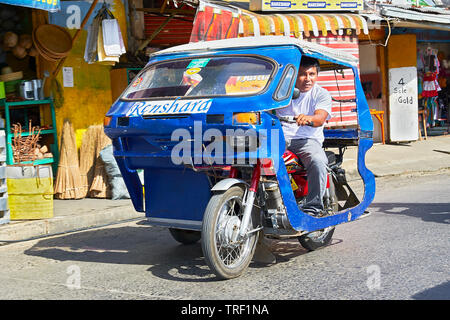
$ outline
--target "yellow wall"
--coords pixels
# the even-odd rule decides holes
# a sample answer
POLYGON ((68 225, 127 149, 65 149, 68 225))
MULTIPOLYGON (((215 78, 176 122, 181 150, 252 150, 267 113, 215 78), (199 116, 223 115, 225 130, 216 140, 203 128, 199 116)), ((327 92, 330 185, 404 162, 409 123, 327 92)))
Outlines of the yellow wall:
POLYGON ((387 53, 387 57, 388 69, 395 68, 412 66, 416 66, 417 62, 416 41, 416 34, 402 34, 400 35, 391 35, 388 44, 387 53))
MULTIPOLYGON (((104 115, 112 104, 110 79, 109 75, 111 67, 98 64, 87 64, 84 60, 84 49, 87 35, 87 31, 82 31, 73 48, 70 54, 65 61, 63 67, 73 67, 73 75, 74 87, 62 87, 63 100, 62 106, 57 100, 55 104, 57 107, 55 111, 58 133, 60 133, 65 119, 69 119, 75 130, 80 129, 84 129, 91 125, 103 123, 104 115)), ((61 86, 63 85, 63 74, 62 69, 56 78, 61 86)))
MULTIPOLYGON (((55 106, 56 124, 58 132, 60 138, 64 120, 69 118, 75 130, 81 133, 91 125, 103 123, 104 116, 110 107, 112 103, 110 77, 111 66, 102 65, 98 63, 89 64, 84 61, 84 53, 87 35, 87 30, 82 30, 75 42, 71 51, 64 62, 63 67, 73 67, 73 75, 74 87, 63 87, 63 74, 62 67, 56 78, 60 85, 62 99, 58 99, 55 94, 55 106)), ((125 9, 123 3, 119 0, 115 0, 110 9, 114 16, 118 20, 125 46, 127 49, 127 29, 125 9)), ((76 33, 76 29, 68 30, 72 36, 76 33)), ((82 138, 80 133, 77 138, 82 138)), ((45 61, 41 67, 46 65, 45 61)), ((77 141, 78 144, 82 141, 77 141)))

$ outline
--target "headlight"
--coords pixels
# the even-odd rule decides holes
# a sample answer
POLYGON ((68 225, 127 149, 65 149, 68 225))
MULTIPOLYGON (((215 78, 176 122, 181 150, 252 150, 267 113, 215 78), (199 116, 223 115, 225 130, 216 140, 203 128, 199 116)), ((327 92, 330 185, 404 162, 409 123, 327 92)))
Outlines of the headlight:
POLYGON ((260 113, 258 112, 247 112, 245 113, 233 113, 233 125, 239 124, 243 124, 247 125, 249 124, 253 125, 260 124, 260 113))

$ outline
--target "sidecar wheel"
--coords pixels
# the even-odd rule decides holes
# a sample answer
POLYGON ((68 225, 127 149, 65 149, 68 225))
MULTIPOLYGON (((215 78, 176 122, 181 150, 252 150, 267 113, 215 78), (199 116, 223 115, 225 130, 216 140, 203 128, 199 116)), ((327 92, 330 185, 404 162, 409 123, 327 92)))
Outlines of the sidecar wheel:
POLYGON ((335 227, 330 227, 323 229, 306 234, 298 237, 300 244, 306 249, 310 251, 316 250, 329 244, 331 240, 334 233, 335 227))
MULTIPOLYGON (((205 259, 211 270, 221 279, 229 279, 237 277, 244 273, 251 261, 253 257, 258 237, 258 232, 254 232, 247 238, 241 241, 232 242, 234 232, 239 232, 240 225, 243 213, 243 201, 244 189, 238 186, 234 186, 225 192, 214 194, 210 200, 204 214, 202 230, 202 247, 205 259)), ((254 219, 249 223, 252 225, 254 219)))
MULTIPOLYGON (((336 227, 332 226, 327 228, 311 232, 307 234, 298 237, 298 240, 303 247, 309 251, 313 251, 318 249, 327 245, 331 242, 332 237, 334 233, 335 228, 336 227)), ((333 181, 330 178, 330 186, 329 190, 330 194, 330 199, 324 199, 324 204, 328 204, 328 209, 334 213, 338 211, 338 202, 333 181)))
POLYGON ((169 231, 173 238, 180 243, 183 244, 187 245, 197 243, 201 238, 201 232, 197 231, 189 230, 177 229, 173 228, 169 228, 169 231))

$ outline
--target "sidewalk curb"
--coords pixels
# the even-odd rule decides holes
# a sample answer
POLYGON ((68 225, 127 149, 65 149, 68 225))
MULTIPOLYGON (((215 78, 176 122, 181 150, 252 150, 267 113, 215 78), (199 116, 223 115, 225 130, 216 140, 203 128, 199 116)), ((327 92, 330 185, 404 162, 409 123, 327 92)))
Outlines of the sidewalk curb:
MULTIPOLYGON (((408 170, 396 172, 380 173, 378 173, 378 174, 373 171, 369 169, 374 174, 375 178, 380 178, 398 176, 402 176, 411 175, 416 176, 426 174, 431 174, 444 170, 450 170, 450 166, 446 165, 448 166, 444 166, 429 170, 408 170)), ((351 169, 353 170, 346 170, 346 173, 347 181, 351 181, 360 180, 362 179, 357 170, 351 169)))
POLYGON ((0 245, 12 242, 25 241, 44 236, 48 236, 77 231, 117 223, 124 222, 128 220, 145 219, 144 213, 136 212, 134 208, 124 207, 117 207, 119 208, 110 209, 99 212, 81 214, 74 216, 65 216, 48 219, 28 221, 1 226, 0 231, 0 245))

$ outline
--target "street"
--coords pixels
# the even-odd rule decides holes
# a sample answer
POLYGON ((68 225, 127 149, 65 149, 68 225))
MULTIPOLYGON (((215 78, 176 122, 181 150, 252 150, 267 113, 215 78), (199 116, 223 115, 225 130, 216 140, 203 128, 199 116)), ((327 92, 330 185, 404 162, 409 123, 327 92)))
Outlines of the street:
POLYGON ((377 190, 375 200, 369 208, 370 215, 360 220, 337 226, 331 246, 309 253, 294 239, 269 241, 278 262, 272 265, 252 264, 242 277, 226 281, 217 281, 204 262, 200 243, 184 246, 173 240, 167 229, 149 226, 144 219, 73 233, 4 245, 0 247, 0 300, 17 299, 136 299, 165 300, 172 299, 253 300, 354 299, 358 300, 413 299, 450 299, 449 248, 450 196, 450 171, 446 170, 437 173, 418 176, 397 176, 377 179, 377 190))

